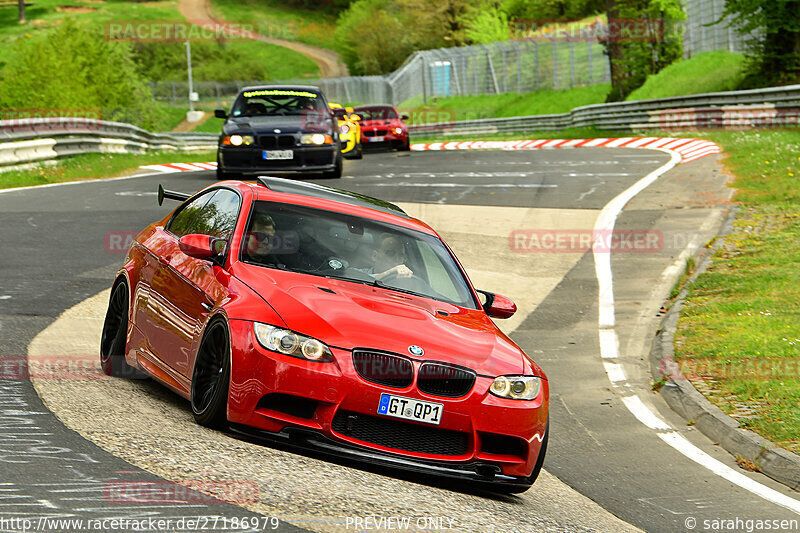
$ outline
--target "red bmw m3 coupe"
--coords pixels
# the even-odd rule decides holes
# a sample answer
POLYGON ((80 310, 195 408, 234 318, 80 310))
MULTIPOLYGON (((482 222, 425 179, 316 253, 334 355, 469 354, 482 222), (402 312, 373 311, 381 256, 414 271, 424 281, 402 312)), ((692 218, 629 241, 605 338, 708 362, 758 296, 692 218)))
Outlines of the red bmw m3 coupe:
POLYGON ((106 373, 118 376, 144 375, 155 379, 189 400, 198 424, 231 430, 362 461, 466 480, 503 492, 522 492, 532 485, 542 467, 548 438, 549 383, 542 369, 494 325, 492 318, 509 318, 517 308, 508 298, 474 289, 454 254, 431 227, 390 203, 355 193, 296 181, 261 176, 255 183, 224 180, 189 196, 160 190, 160 196, 182 201, 177 209, 137 235, 113 284, 101 342, 101 362, 106 373))

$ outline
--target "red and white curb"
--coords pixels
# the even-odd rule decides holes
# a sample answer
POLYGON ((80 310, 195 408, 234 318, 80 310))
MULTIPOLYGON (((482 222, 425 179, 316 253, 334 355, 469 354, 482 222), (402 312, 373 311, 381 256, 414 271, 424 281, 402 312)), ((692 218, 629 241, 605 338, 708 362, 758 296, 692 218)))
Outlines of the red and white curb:
MULTIPOLYGON (((687 163, 708 155, 721 153, 720 147, 715 142, 693 138, 645 137, 631 137, 626 138, 564 139, 555 139, 496 141, 461 141, 411 144, 411 149, 415 151, 464 150, 525 150, 581 148, 634 148, 667 150, 681 155, 681 163, 687 163)), ((166 173, 216 170, 217 162, 206 163, 174 163, 142 166, 140 169, 166 173)))
POLYGON ((217 166, 217 162, 210 162, 206 163, 175 163, 151 165, 141 166, 140 169, 154 171, 164 173, 189 172, 198 171, 216 170, 217 166))
POLYGON ((490 141, 474 141, 423 143, 412 144, 411 149, 416 151, 439 150, 525 150, 548 149, 585 148, 634 148, 667 150, 678 153, 681 157, 681 163, 687 163, 708 155, 716 154, 721 152, 720 147, 713 142, 706 140, 691 138, 647 137, 630 137, 628 138, 618 138, 530 140, 490 141))

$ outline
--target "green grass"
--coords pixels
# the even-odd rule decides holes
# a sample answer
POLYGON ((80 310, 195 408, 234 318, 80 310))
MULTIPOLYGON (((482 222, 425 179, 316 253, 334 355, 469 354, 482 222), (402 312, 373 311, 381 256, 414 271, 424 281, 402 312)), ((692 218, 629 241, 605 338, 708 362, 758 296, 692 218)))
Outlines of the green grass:
POLYGON ((216 13, 226 20, 236 22, 244 22, 257 24, 262 34, 272 37, 293 41, 298 41, 334 50, 333 34, 337 18, 334 14, 318 9, 302 9, 285 6, 280 0, 212 0, 212 5, 216 13))
MULTIPOLYGON (((26 10, 27 24, 21 25, 17 23, 18 10, 14 7, 0 7, 0 47, 5 51, 0 58, 0 70, 14 42, 18 39, 44 32, 58 25, 67 17, 73 17, 86 24, 105 29, 108 22, 151 21, 180 21, 185 20, 177 9, 177 1, 138 2, 118 0, 107 0, 101 3, 78 0, 38 0, 26 10), (91 10, 79 13, 64 11, 65 5, 91 10)), ((319 69, 313 61, 300 53, 275 45, 254 41, 237 39, 222 43, 203 43, 195 46, 220 48, 215 54, 207 54, 207 61, 197 61, 193 66, 194 80, 224 81, 254 78, 266 80, 274 80, 315 77, 319 76, 319 69), (247 74, 242 78, 242 71, 255 74, 247 74)), ((183 43, 160 43, 151 46, 168 46, 176 48, 180 54, 179 67, 171 66, 154 81, 170 80, 185 81, 186 77, 183 43)), ((237 20, 245 22, 254 22, 252 17, 245 16, 237 20)))
POLYGON ((177 162, 207 162, 215 160, 215 152, 186 153, 178 152, 154 152, 142 155, 134 154, 88 154, 71 157, 60 160, 54 165, 42 165, 34 169, 9 171, 0 173, 0 189, 74 181, 106 177, 112 177, 124 174, 143 165, 177 162))
POLYGON ((398 106, 399 111, 410 114, 409 123, 441 122, 487 118, 566 113, 575 107, 603 102, 610 88, 609 84, 600 84, 564 90, 543 90, 527 93, 504 93, 496 95, 459 96, 443 98, 429 98, 426 105, 421 96, 410 99, 398 106))
POLYGON ((728 236, 706 272, 690 285, 676 337, 676 357, 685 371, 695 369, 703 391, 719 407, 738 418, 742 425, 795 452, 800 452, 800 309, 800 270, 796 267, 800 261, 800 209, 800 131, 762 131, 758 132, 716 132, 702 135, 719 143, 727 154, 726 165, 737 177, 733 185, 738 191, 735 200, 742 204, 733 235, 728 236), (755 416, 741 417, 743 407, 754 411, 755 416))
POLYGON ((737 89, 745 77, 744 68, 745 58, 743 54, 732 53, 724 51, 712 51, 698 54, 688 59, 679 61, 670 65, 657 74, 649 76, 644 85, 629 95, 627 101, 636 100, 662 98, 676 96, 733 90, 737 89))

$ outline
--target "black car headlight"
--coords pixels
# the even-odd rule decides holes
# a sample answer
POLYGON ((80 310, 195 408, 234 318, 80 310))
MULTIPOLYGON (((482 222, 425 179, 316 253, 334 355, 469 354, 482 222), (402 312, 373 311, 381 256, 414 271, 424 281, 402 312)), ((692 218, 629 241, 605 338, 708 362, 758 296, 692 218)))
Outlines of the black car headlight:
POLYGON ((222 140, 222 144, 225 145, 239 146, 244 145, 248 146, 254 144, 254 137, 250 135, 241 135, 236 134, 228 136, 224 136, 222 140))
POLYGON ((533 400, 538 396, 541 389, 541 378, 534 376, 499 376, 494 381, 488 390, 496 396, 506 398, 518 400, 533 400))
POLYGON ((301 144, 306 145, 316 145, 331 144, 334 142, 331 135, 327 134, 315 133, 317 134, 301 134, 301 144))
POLYGON ((308 337, 290 330, 262 323, 254 322, 254 332, 258 341, 265 349, 287 355, 315 362, 328 362, 333 361, 333 355, 328 346, 316 339, 308 337))

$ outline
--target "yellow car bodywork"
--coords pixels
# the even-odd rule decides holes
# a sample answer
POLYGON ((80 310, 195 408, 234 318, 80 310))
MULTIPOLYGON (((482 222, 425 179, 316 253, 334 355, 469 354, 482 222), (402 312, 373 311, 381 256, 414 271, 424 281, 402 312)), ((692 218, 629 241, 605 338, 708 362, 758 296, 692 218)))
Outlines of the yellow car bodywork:
MULTIPOLYGON (((361 128, 358 119, 358 115, 355 115, 351 106, 344 108, 347 113, 346 118, 338 120, 341 144, 341 151, 343 156, 348 159, 360 159, 363 157, 361 143, 361 128)), ((344 106, 336 103, 329 103, 330 109, 340 109, 344 106)))

